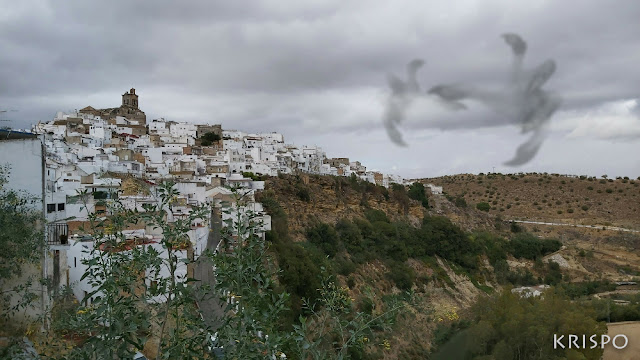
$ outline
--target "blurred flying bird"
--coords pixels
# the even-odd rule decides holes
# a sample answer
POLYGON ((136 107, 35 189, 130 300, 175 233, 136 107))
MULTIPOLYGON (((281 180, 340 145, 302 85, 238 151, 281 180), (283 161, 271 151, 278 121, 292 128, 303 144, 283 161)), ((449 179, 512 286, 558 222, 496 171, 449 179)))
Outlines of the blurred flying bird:
POLYGON ((498 113, 508 117, 517 125, 521 125, 522 133, 533 132, 530 139, 518 147, 515 157, 503 164, 510 166, 520 166, 530 161, 538 152, 547 135, 547 130, 550 118, 559 107, 562 101, 560 97, 555 93, 543 90, 542 87, 556 71, 556 63, 552 60, 547 60, 533 69, 528 71, 523 70, 523 60, 527 45, 518 34, 504 34, 502 37, 511 48, 513 56, 511 76, 509 83, 498 89, 494 90, 479 88, 466 84, 438 85, 431 88, 428 93, 439 96, 442 100, 456 104, 465 99, 474 99, 480 101, 498 113))
POLYGON ((388 77, 388 83, 391 90, 391 94, 389 98, 386 111, 384 115, 384 125, 391 140, 398 145, 403 146, 407 146, 403 139, 401 134, 398 130, 397 127, 404 117, 405 110, 416 96, 419 95, 420 87, 417 81, 417 71, 424 65, 424 61, 420 59, 414 59, 407 65, 406 72, 406 82, 391 74, 388 77))
POLYGON ((501 36, 510 47, 513 56, 509 81, 497 89, 482 88, 464 83, 434 85, 426 94, 420 92, 420 87, 416 78, 418 69, 423 66, 424 61, 417 59, 410 62, 407 66, 406 80, 402 80, 394 75, 389 75, 388 82, 391 91, 384 117, 384 125, 391 140, 398 145, 406 146, 398 127, 405 116, 405 112, 415 98, 431 94, 440 103, 452 110, 468 109, 462 100, 476 100, 509 119, 511 123, 521 126, 522 133, 533 132, 530 139, 518 147, 515 156, 504 165, 519 166, 528 162, 536 155, 547 135, 548 124, 551 117, 560 106, 562 101, 558 95, 552 92, 543 90, 542 87, 556 71, 556 63, 551 59, 530 70, 523 70, 523 62, 527 47, 526 43, 518 34, 508 33, 501 36))

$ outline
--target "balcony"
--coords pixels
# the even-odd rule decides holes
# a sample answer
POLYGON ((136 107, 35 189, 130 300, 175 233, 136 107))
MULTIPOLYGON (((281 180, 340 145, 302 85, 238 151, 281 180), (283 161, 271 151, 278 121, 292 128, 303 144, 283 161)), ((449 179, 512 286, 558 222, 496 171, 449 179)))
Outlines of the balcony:
POLYGON ((47 245, 68 245, 68 225, 65 223, 51 223, 46 225, 47 237, 47 245))

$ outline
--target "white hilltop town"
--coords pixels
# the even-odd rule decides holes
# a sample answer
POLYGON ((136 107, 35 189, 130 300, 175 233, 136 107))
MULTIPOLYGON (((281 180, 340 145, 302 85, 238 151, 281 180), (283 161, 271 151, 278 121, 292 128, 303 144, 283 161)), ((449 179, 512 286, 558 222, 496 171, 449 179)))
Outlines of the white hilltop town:
MULTIPOLYGON (((208 218, 195 222, 188 234, 193 246, 184 250, 183 258, 196 259, 207 248, 211 249, 213 224, 225 225, 225 216, 234 216, 233 211, 251 210, 261 220, 262 234, 271 228, 271 219, 254 197, 255 192, 264 189, 264 181, 257 181, 263 176, 277 176, 281 174, 311 174, 355 177, 387 188, 393 183, 406 184, 402 177, 367 170, 360 162, 342 158, 327 158, 321 147, 287 144, 282 133, 248 133, 237 130, 224 130, 220 124, 194 124, 157 119, 147 122, 145 113, 139 109, 137 92, 133 88, 122 95, 122 105, 116 108, 98 109, 89 106, 72 113, 58 113, 52 121, 35 125, 30 133, 13 134, 15 141, 0 141, 0 152, 7 153, 26 146, 43 161, 33 161, 32 169, 11 173, 19 178, 32 179, 42 178, 43 209, 47 220, 46 240, 49 246, 42 267, 43 276, 55 285, 43 291, 57 292, 61 286, 69 286, 79 301, 91 303, 100 293, 89 298, 85 295, 94 293, 92 286, 82 278, 86 268, 85 261, 94 245, 92 235, 82 231, 90 213, 109 215, 109 203, 118 199, 126 208, 143 210, 143 204, 156 202, 155 191, 159 184, 167 180, 175 182, 179 193, 178 206, 173 209, 173 218, 188 214, 193 206, 211 205, 212 210, 208 218), (241 206, 232 202, 231 215, 219 210, 222 203, 231 201, 229 186, 244 189, 246 202, 241 206)), ((160 242, 162 234, 152 228, 143 225, 125 230, 126 239, 134 246, 157 247, 160 254, 164 254, 160 242)), ((186 279, 196 270, 185 265, 178 272, 179 280, 186 279)), ((11 161, 15 159, 0 156, 1 161, 11 161)), ((14 163, 16 169, 22 169, 17 159, 14 163)), ((160 296, 152 301, 161 302, 166 300, 160 296)))

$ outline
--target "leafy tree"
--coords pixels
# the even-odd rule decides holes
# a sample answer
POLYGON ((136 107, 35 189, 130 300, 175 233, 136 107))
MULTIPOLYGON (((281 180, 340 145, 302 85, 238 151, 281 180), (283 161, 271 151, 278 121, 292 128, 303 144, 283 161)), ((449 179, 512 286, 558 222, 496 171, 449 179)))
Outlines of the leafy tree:
POLYGON ((418 182, 414 182, 414 183, 410 185, 408 190, 407 193, 408 197, 415 200, 420 201, 423 207, 428 208, 428 198, 427 200, 425 189, 423 184, 418 182))
MULTIPOLYGON (((257 231, 261 224, 256 220, 256 214, 250 211, 236 211, 235 216, 227 219, 227 228, 231 230, 223 234, 223 251, 219 251, 215 254, 209 254, 216 270, 216 283, 213 291, 223 303, 227 303, 221 320, 221 324, 216 333, 216 345, 224 349, 224 358, 235 359, 262 359, 273 356, 279 357, 291 334, 279 330, 280 319, 287 310, 289 293, 276 291, 276 268, 268 254, 265 242, 258 236, 257 231)), ((242 206, 241 196, 237 196, 235 202, 242 206)))
POLYGON ((476 255, 480 252, 480 247, 475 243, 457 226, 451 222, 448 218, 439 216, 425 216, 420 231, 421 237, 423 241, 421 249, 417 249, 419 254, 432 255, 437 255, 449 260, 456 262, 468 268, 476 268, 476 255))
POLYGON ((340 219, 337 223, 335 227, 339 234, 340 238, 344 244, 347 250, 352 256, 352 257, 357 255, 365 250, 363 246, 364 238, 359 229, 357 225, 350 221, 346 219, 340 219))
POLYGON ((541 239, 529 233, 517 233, 510 243, 510 251, 516 258, 524 258, 534 260, 540 257, 558 250, 562 247, 562 243, 555 239, 541 239))
POLYGON ((7 185, 9 180, 10 170, 8 166, 1 166, 0 171, 0 320, 9 321, 18 311, 23 310, 30 306, 37 297, 32 287, 37 283, 38 278, 32 275, 15 283, 17 279, 22 276, 26 266, 37 263, 41 256, 44 246, 42 233, 39 229, 43 222, 42 214, 38 209, 41 205, 36 198, 28 194, 9 189, 7 185))
POLYGON ((390 223, 390 221, 385 212, 381 210, 373 209, 367 208, 369 209, 365 209, 364 214, 367 220, 371 223, 379 222, 390 223))
POLYGON ((592 308, 577 306, 556 291, 547 291, 544 296, 524 298, 507 290, 490 298, 478 301, 472 310, 475 315, 475 321, 469 330, 469 349, 475 358, 479 358, 510 359, 516 358, 525 359, 561 359, 565 358, 600 359, 603 350, 598 347, 591 349, 553 349, 553 334, 565 335, 565 345, 569 334, 575 334, 582 338, 582 333, 588 337, 596 334, 599 340, 601 335, 606 333, 606 325, 596 321, 596 313, 592 308))
POLYGON ((323 223, 319 223, 312 227, 307 229, 306 234, 307 240, 311 243, 315 245, 323 251, 327 255, 331 257, 335 256, 338 250, 339 237, 333 226, 329 224, 323 223))
POLYGON ((400 205, 400 208, 405 215, 408 214, 409 209, 410 205, 410 199, 404 186, 403 185, 392 183, 392 191, 391 198, 400 205))
POLYGON ((221 138, 217 133, 211 132, 207 132, 200 138, 202 146, 210 146, 215 142, 220 140, 221 138))
POLYGON ((78 311, 55 325, 66 329, 77 337, 85 338, 81 345, 73 348, 64 358, 76 359, 107 358, 131 358, 137 350, 144 348, 148 339, 153 336, 157 341, 157 358, 189 358, 202 351, 202 346, 207 343, 209 335, 197 309, 195 289, 191 284, 193 280, 179 274, 178 269, 189 261, 181 257, 180 252, 190 246, 190 241, 186 235, 194 221, 206 217, 206 207, 196 207, 185 217, 175 217, 172 222, 167 220, 173 216, 177 192, 172 183, 165 183, 158 187, 158 203, 144 205, 144 212, 126 209, 119 201, 109 204, 110 209, 108 218, 94 213, 89 215, 90 231, 94 240, 89 255, 83 262, 89 268, 82 277, 95 289, 86 295, 78 311), (123 232, 128 226, 140 222, 162 231, 161 249, 126 239, 123 232), (155 304, 154 297, 164 299, 163 304, 155 304))

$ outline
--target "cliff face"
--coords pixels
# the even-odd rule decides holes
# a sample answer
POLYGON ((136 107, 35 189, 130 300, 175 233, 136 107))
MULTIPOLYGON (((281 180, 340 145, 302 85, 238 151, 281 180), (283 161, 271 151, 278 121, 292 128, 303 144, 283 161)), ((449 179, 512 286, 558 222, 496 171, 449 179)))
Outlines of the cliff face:
MULTIPOLYGON (((463 233, 462 241, 478 242, 481 233, 503 239, 506 248, 517 234, 528 233, 535 238, 561 240, 562 247, 539 258, 542 262, 516 256, 508 249, 504 263, 507 269, 497 270, 489 250, 470 250, 476 261, 470 268, 464 261, 466 248, 455 249, 457 232, 446 233, 444 243, 452 243, 454 256, 447 260, 437 252, 428 255, 412 253, 415 247, 407 244, 407 254, 391 261, 388 252, 394 251, 392 244, 379 247, 375 240, 367 245, 375 249, 379 256, 368 254, 358 262, 360 255, 341 243, 335 258, 355 263, 354 269, 337 276, 343 286, 348 286, 350 296, 358 303, 366 298, 372 300, 374 311, 384 308, 385 299, 405 296, 398 278, 397 269, 412 273, 411 290, 413 294, 394 328, 390 349, 377 353, 383 358, 425 358, 438 337, 435 330, 455 323, 458 318, 468 318, 471 305, 479 299, 502 289, 504 285, 518 286, 518 280, 504 280, 505 270, 510 276, 528 274, 529 278, 546 280, 549 271, 544 262, 552 261, 559 264, 565 283, 600 279, 612 281, 629 280, 640 274, 640 258, 637 254, 640 237, 637 233, 569 226, 549 226, 541 224, 522 224, 515 226, 506 221, 516 216, 520 219, 537 219, 540 214, 550 215, 557 201, 570 201, 580 214, 581 221, 594 222, 608 220, 609 216, 601 216, 604 211, 616 212, 621 218, 617 225, 639 226, 635 213, 637 182, 605 182, 576 178, 530 175, 515 180, 511 177, 485 179, 479 185, 477 176, 466 175, 455 178, 428 179, 424 182, 444 185, 445 195, 428 195, 428 206, 407 197, 406 190, 386 189, 339 177, 306 175, 274 177, 266 180, 266 190, 258 195, 258 201, 265 198, 275 199, 286 215, 290 240, 298 244, 309 245, 308 230, 321 223, 334 226, 341 237, 340 224, 345 218, 356 224, 364 218, 374 226, 382 225, 370 216, 373 210, 379 210, 386 214, 386 221, 392 225, 392 234, 382 241, 395 241, 400 223, 418 229, 418 239, 423 233, 425 220, 444 217, 463 233), (614 209, 612 201, 617 203, 618 210, 584 211, 572 203, 584 202, 587 196, 605 209, 614 209), (491 202, 498 200, 497 207, 486 212, 475 209, 475 203, 482 201, 491 202), (617 193, 597 192, 595 184, 612 187, 617 193), (536 204, 553 204, 540 210, 536 204), (498 271, 502 271, 502 280, 498 281, 498 271), (615 196, 607 201, 604 194, 615 196), (511 208, 505 206, 513 201, 511 208)), ((569 220, 575 212, 565 217, 550 217, 552 221, 569 220)), ((423 238, 426 243, 436 241, 432 233, 423 238)))
MULTIPOLYGON (((287 215, 289 234, 292 240, 298 243, 307 243, 306 230, 318 223, 336 224, 343 219, 365 219, 368 209, 382 210, 392 222, 403 222, 419 228, 425 215, 442 215, 449 216, 466 229, 484 229, 493 227, 493 222, 486 214, 459 208, 444 198, 429 197, 430 208, 426 208, 418 201, 409 199, 390 189, 351 183, 347 178, 319 176, 283 176, 267 179, 265 192, 258 196, 258 201, 267 197, 275 198, 287 215)), ((425 358, 432 344, 433 332, 438 324, 450 321, 451 314, 463 314, 474 301, 485 293, 465 275, 455 270, 456 266, 438 257, 429 262, 414 258, 410 252, 404 264, 416 275, 412 288, 414 295, 399 317, 391 339, 391 348, 380 354, 385 358, 425 358)), ((374 310, 384 308, 383 302, 390 297, 403 297, 404 292, 388 275, 391 270, 388 260, 375 259, 358 265, 348 276, 338 275, 339 280, 344 286, 348 285, 350 297, 358 302, 365 298, 373 299, 374 310)), ((347 250, 345 257, 355 257, 347 250)))

